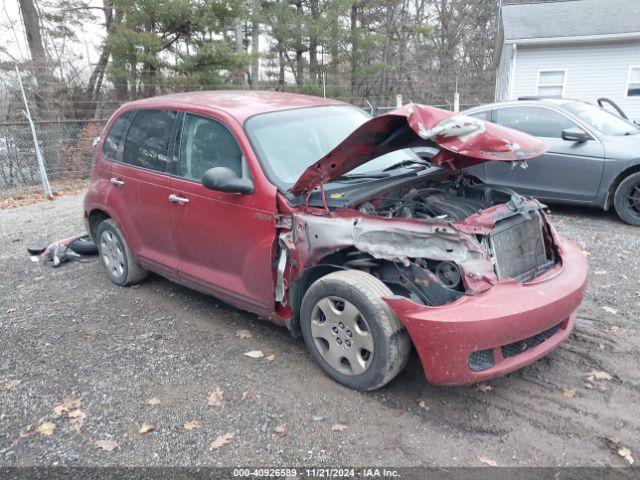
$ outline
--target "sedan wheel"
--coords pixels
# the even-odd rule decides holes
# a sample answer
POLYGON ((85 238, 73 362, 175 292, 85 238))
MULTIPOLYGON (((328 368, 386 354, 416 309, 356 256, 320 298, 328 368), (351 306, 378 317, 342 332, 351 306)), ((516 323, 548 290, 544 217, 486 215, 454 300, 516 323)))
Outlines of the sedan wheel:
POLYGON ((640 171, 630 175, 622 181, 616 190, 614 198, 614 203, 615 209, 621 219, 627 223, 636 226, 640 226, 640 171))

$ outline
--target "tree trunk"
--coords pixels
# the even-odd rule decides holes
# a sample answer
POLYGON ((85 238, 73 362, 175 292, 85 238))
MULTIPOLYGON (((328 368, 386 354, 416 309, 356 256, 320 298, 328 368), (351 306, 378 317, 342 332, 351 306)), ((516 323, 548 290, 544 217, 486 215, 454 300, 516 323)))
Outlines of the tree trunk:
POLYGON ((21 13, 27 41, 31 55, 32 62, 36 68, 44 72, 47 68, 47 58, 43 43, 40 29, 39 16, 33 0, 19 0, 21 13))
POLYGON ((350 21, 351 47, 350 69, 351 71, 351 92, 352 98, 355 102, 357 81, 356 74, 357 76, 357 69, 358 41, 357 21, 358 13, 358 3, 353 3, 351 7, 350 21))
POLYGON ((296 65, 295 80, 297 85, 302 85, 304 81, 304 57, 303 59, 304 48, 302 40, 303 12, 302 0, 297 0, 296 3, 297 25, 296 42, 296 65))
POLYGON ((258 87, 259 77, 259 64, 260 56, 259 45, 260 27, 259 20, 260 16, 261 0, 252 0, 252 21, 251 44, 251 48, 252 56, 250 68, 250 75, 251 85, 254 89, 258 87))
POLYGON ((313 82, 321 83, 321 77, 318 65, 317 51, 318 49, 318 23, 319 17, 318 6, 318 0, 310 0, 309 5, 310 3, 311 19, 312 23, 309 35, 309 61, 310 81, 313 82))

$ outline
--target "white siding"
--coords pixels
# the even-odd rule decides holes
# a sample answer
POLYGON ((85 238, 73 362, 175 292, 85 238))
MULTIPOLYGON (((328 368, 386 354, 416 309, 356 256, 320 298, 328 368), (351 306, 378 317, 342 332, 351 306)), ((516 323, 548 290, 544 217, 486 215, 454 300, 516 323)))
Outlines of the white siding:
POLYGON ((505 44, 502 49, 499 63, 496 76, 496 85, 495 100, 498 101, 507 100, 509 93, 509 81, 512 65, 513 45, 509 44, 505 44))
POLYGON ((524 96, 537 94, 536 89, 538 70, 566 69, 566 80, 564 96, 594 102, 600 97, 607 97, 613 100, 633 119, 640 119, 640 97, 626 97, 626 85, 629 66, 640 65, 640 42, 636 42, 563 46, 525 47, 518 45, 516 72, 512 92, 512 99, 524 96))

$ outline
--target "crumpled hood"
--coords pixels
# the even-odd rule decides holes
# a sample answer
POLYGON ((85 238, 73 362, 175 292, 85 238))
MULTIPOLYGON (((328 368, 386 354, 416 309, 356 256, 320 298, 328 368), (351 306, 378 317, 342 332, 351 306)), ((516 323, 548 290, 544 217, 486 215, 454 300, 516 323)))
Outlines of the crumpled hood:
POLYGON ((435 147, 441 151, 429 161, 439 166, 452 169, 459 169, 492 160, 499 161, 517 161, 529 159, 544 154, 546 147, 544 142, 524 133, 471 117, 440 109, 416 104, 411 104, 373 118, 364 123, 332 150, 305 170, 290 190, 296 196, 323 183, 341 176, 361 165, 384 154, 404 148, 435 147))

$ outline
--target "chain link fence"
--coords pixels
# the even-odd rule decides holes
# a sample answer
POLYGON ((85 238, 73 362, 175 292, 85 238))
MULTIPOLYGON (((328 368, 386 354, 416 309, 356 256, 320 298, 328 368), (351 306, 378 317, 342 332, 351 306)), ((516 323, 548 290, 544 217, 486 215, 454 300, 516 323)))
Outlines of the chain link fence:
MULTIPOLYGON (((50 181, 90 178, 92 164, 94 139, 99 136, 110 116, 123 102, 114 99, 111 92, 106 92, 101 100, 94 102, 76 100, 66 91, 64 95, 52 88, 45 103, 25 72, 23 81, 46 171, 50 181)), ((24 113, 24 104, 17 88, 18 82, 16 76, 0 83, 0 191, 10 188, 36 185, 41 182, 30 125, 24 113)), ((308 87, 297 85, 266 83, 259 88, 264 89, 324 95, 353 103, 374 115, 384 113, 396 107, 396 94, 383 97, 366 95, 354 98, 345 92, 344 83, 335 81, 324 85, 313 85, 308 87)), ((431 91, 426 87, 417 92, 403 94, 403 102, 418 102, 449 109, 453 108, 453 90, 445 92, 431 91)), ((471 85, 461 85, 461 110, 486 101, 492 94, 491 77, 471 85)), ((201 89, 222 89, 219 84, 201 89)), ((158 88, 158 95, 173 92, 158 88)), ((234 88, 232 84, 222 88, 234 88)))

